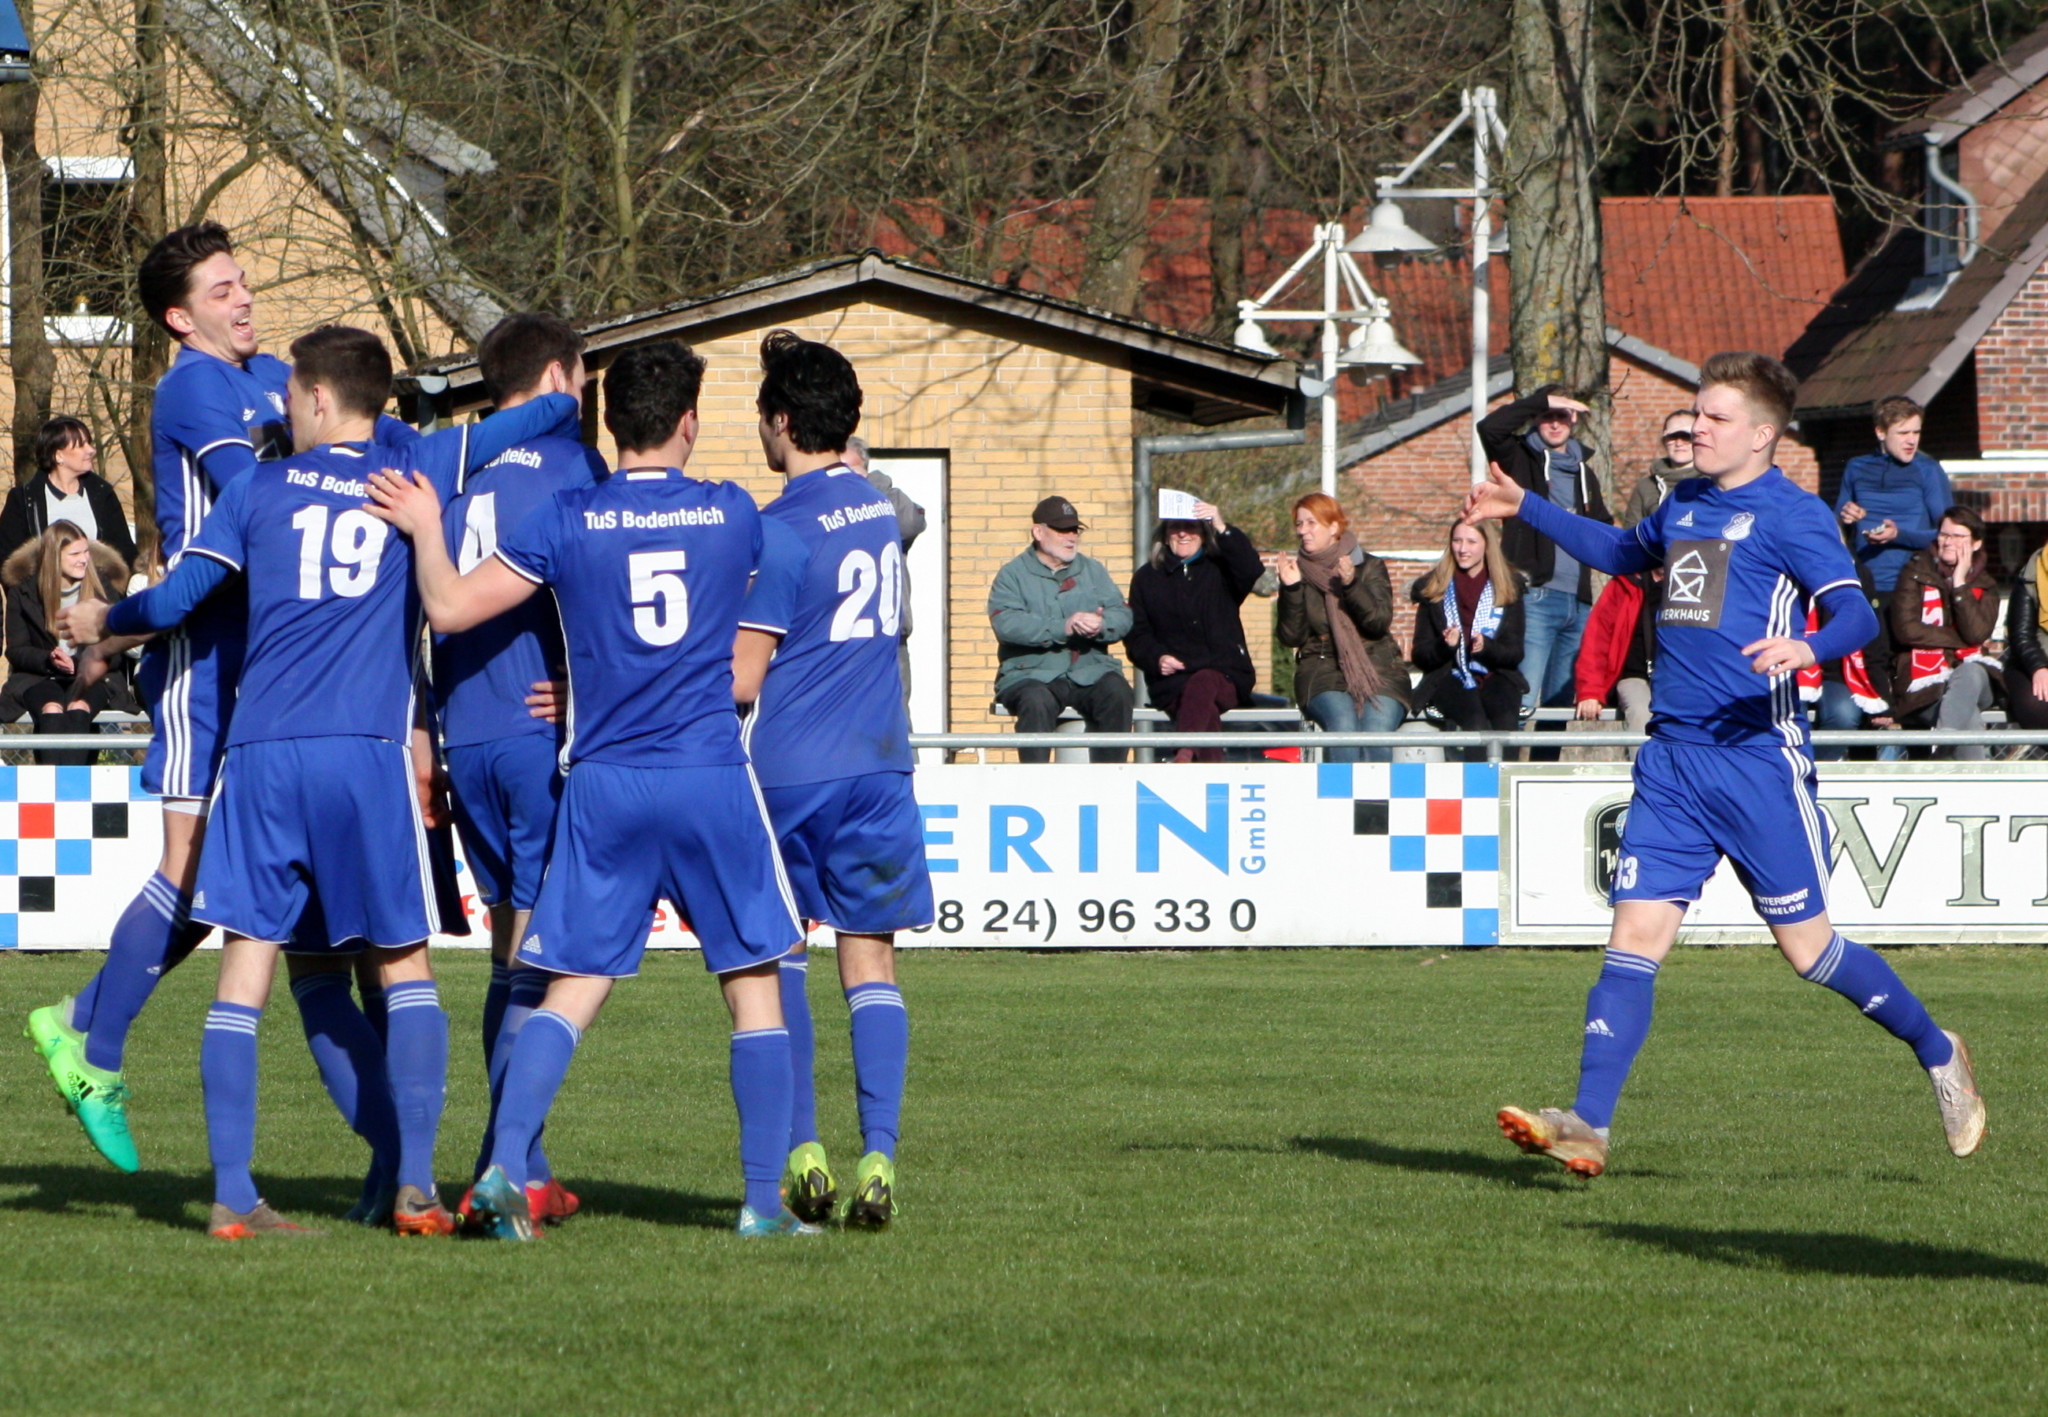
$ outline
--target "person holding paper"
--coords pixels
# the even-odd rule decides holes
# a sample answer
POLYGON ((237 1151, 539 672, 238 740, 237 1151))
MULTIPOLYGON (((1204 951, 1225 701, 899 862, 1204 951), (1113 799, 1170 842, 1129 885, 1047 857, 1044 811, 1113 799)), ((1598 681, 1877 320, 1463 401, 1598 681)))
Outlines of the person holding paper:
MULTIPOLYGON (((1238 609, 1264 570, 1253 542, 1242 530, 1228 527, 1219 508, 1181 493, 1161 492, 1160 507, 1193 513, 1189 518, 1162 519, 1155 530, 1152 556, 1134 572, 1130 587, 1131 628, 1125 640, 1126 653, 1144 674, 1152 705, 1167 713, 1178 732, 1213 732, 1222 729, 1222 713, 1249 700, 1256 678, 1238 609)), ((1220 748, 1179 749, 1176 762, 1221 762, 1225 756, 1220 748)))

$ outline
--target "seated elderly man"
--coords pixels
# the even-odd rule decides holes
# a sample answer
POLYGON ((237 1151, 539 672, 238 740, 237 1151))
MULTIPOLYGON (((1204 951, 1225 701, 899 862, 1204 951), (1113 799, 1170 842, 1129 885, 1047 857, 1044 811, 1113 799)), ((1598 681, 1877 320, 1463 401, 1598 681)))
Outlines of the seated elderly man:
MULTIPOLYGON (((995 697, 1015 715, 1020 733, 1052 732, 1063 709, 1076 709, 1092 732, 1127 732, 1132 724, 1133 690, 1106 648, 1122 639, 1132 627, 1132 613, 1102 564, 1078 552, 1085 527, 1070 501, 1053 495, 1041 501, 1032 513, 1031 546, 998 571, 987 604, 1000 651, 995 697)), ((1127 749, 1093 749, 1092 762, 1125 762, 1127 749)), ((1049 749, 1019 749, 1022 762, 1049 762, 1049 749)))

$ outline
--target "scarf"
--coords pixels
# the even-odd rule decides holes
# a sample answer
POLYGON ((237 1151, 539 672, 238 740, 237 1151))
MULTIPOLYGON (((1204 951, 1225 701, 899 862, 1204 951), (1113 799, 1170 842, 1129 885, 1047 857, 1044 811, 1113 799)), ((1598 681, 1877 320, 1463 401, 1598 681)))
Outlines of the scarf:
MULTIPOLYGON (((1946 683, 1959 663, 1982 654, 1982 645, 1966 645, 1952 650, 1941 648, 1917 648, 1910 651, 1906 690, 1908 694, 1946 683)), ((1921 624, 1936 627, 1945 625, 1945 613, 1942 592, 1940 586, 1925 584, 1922 591, 1921 624)), ((1982 593, 1966 587, 1980 598, 1982 593)))
POLYGON ((1381 676, 1371 661, 1363 635, 1341 604, 1340 593, 1346 588, 1336 575, 1338 561, 1348 559, 1358 547, 1355 535, 1348 532, 1320 554, 1301 553, 1297 559, 1305 582, 1323 596, 1330 633, 1347 690, 1356 708, 1362 710, 1365 702, 1380 693, 1381 676))
POLYGON ((1479 678, 1489 673, 1488 667, 1470 658, 1470 640, 1474 635, 1490 637, 1498 630, 1503 613, 1494 606, 1493 586, 1483 573, 1470 576, 1455 571, 1443 594, 1443 609, 1447 627, 1458 630, 1453 671, 1462 686, 1468 689, 1476 688, 1479 678), (1464 611, 1461 581, 1478 585, 1476 605, 1470 613, 1468 627, 1464 611))
MULTIPOLYGON (((1867 715, 1880 715, 1889 711, 1889 705, 1877 692, 1869 673, 1863 650, 1859 648, 1843 656, 1841 660, 1843 682, 1857 707, 1867 715)), ((1796 680, 1799 695, 1803 703, 1817 703, 1822 696, 1824 673, 1822 666, 1817 663, 1797 671, 1796 680)), ((1809 637, 1820 629, 1820 617, 1817 607, 1809 607, 1806 623, 1806 632, 1809 637)))
MULTIPOLYGON (((1547 472, 1568 474, 1576 479, 1583 467, 1585 450, 1576 438, 1569 438, 1562 448, 1553 448, 1544 443, 1537 431, 1531 430, 1525 437, 1525 443, 1544 461, 1547 472)), ((1547 486, 1541 491, 1544 498, 1551 496, 1547 486)))

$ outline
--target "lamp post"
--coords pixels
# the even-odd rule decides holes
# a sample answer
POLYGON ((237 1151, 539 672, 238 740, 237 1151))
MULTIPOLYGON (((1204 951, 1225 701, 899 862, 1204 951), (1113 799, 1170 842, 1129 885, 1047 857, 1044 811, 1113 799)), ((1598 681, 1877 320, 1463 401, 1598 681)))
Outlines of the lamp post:
POLYGON ((1415 198, 1468 199, 1472 201, 1471 266, 1473 280, 1471 382, 1472 419, 1471 476, 1475 484, 1487 480, 1487 461, 1477 435, 1477 425, 1487 412, 1490 321, 1489 257, 1491 253, 1491 146, 1505 147, 1506 129, 1498 115, 1496 90, 1482 86, 1463 91, 1460 112, 1398 175, 1376 179, 1381 198, 1366 229, 1347 245, 1346 251, 1380 253, 1433 249, 1435 245, 1408 228, 1391 196, 1396 193, 1415 198), (1473 146, 1471 186, 1462 187, 1410 187, 1406 185, 1460 128, 1470 124, 1473 146))
MULTIPOLYGON (((1302 376, 1302 392, 1321 401, 1321 488, 1325 494, 1336 495, 1337 414, 1336 379, 1341 367, 1382 371, 1416 366, 1421 360, 1400 345, 1393 332, 1390 303, 1373 292, 1347 249, 1343 223, 1317 224, 1309 246, 1259 299, 1239 301, 1240 322, 1235 338, 1238 345, 1264 354, 1278 355, 1260 325, 1271 322, 1311 322, 1321 324, 1319 377, 1302 376), (1320 309, 1274 308, 1274 303, 1319 257, 1322 264, 1322 296, 1320 309), (1340 350, 1340 323, 1355 326, 1340 350), (1350 306, 1339 307, 1340 293, 1349 296, 1350 306)), ((1427 241, 1418 249, 1433 249, 1427 241)))

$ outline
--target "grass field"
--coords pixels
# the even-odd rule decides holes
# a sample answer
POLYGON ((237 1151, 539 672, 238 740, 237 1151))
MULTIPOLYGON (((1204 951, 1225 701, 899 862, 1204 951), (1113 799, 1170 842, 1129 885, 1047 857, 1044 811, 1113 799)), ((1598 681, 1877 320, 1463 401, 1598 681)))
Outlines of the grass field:
MULTIPOLYGON (((1895 955, 1904 976, 1974 1045, 1992 1121, 1984 1151, 1965 1163, 1946 1154, 1927 1084, 1906 1050, 1759 949, 1686 952, 1662 975, 1657 1026, 1622 1105, 1613 1171, 1588 1185, 1502 1144, 1490 1119, 1500 1102, 1567 1105, 1591 957, 1584 952, 905 955, 914 1047, 898 1223, 889 1233, 752 1244, 729 1235, 739 1190, 721 1005, 693 957, 654 957, 588 1039, 555 1112, 551 1151, 587 1213, 533 1247, 396 1238, 334 1227, 321 1241, 225 1246, 202 1233, 208 1185, 196 1061, 209 961, 173 976, 139 1027, 128 1056, 145 1174, 125 1178, 97 1164, 22 1040, 0 1052, 1 1412, 441 1413, 1424 1412, 2024 1413, 2048 1403, 2047 1052, 2041 1020, 2048 954, 1981 947, 1895 955)), ((272 1202, 302 1219, 338 1215, 355 1196, 363 1157, 325 1102, 282 988, 266 1023, 258 1177, 272 1202)), ((467 954, 442 963, 457 1045, 439 1169, 449 1184, 465 1175, 481 1114, 476 1020, 485 961, 467 954)), ((849 1164, 856 1149, 842 1008, 816 988, 826 1144, 849 1164)), ((0 956, 0 1016, 8 1026, 86 978, 91 958, 0 956)))

